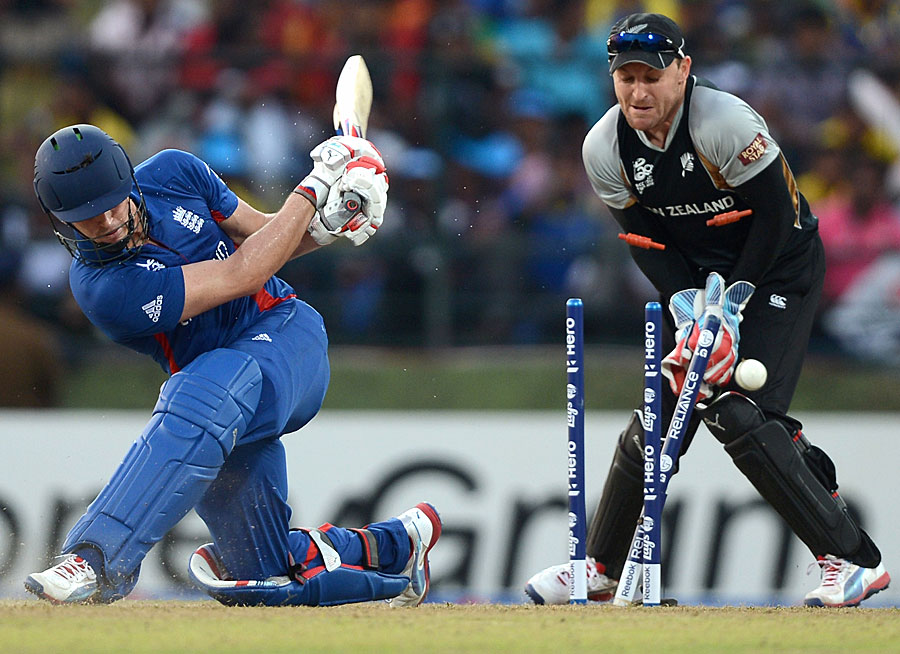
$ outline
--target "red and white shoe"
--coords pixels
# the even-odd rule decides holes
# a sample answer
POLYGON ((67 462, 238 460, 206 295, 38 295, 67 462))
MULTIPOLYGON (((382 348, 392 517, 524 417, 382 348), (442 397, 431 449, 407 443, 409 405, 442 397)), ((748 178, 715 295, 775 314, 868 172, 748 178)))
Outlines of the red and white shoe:
MULTIPOLYGON (((525 593, 535 604, 544 605, 555 605, 568 604, 570 597, 569 587, 571 575, 569 562, 547 568, 537 573, 528 580, 525 587, 525 593)), ((612 598, 618 584, 617 580, 610 579, 600 569, 592 557, 586 557, 587 577, 587 596, 590 601, 608 601, 612 598)))
POLYGON ((98 592, 97 575, 89 563, 76 554, 71 553, 61 557, 60 561, 53 566, 42 572, 34 573, 28 576, 25 581, 25 589, 41 598, 56 604, 86 603, 98 592))
POLYGON ((404 524, 410 539, 412 548, 410 558, 401 575, 410 577, 410 583, 401 594, 387 601, 393 607, 419 606, 424 600, 430 587, 430 572, 428 555, 441 535, 442 523, 438 512, 431 504, 423 502, 396 517, 404 524))
POLYGON ((812 564, 820 567, 822 576, 820 585, 805 596, 804 604, 808 606, 841 607, 856 606, 869 597, 887 588, 890 582, 890 577, 881 563, 876 568, 864 568, 843 559, 827 555, 812 564))

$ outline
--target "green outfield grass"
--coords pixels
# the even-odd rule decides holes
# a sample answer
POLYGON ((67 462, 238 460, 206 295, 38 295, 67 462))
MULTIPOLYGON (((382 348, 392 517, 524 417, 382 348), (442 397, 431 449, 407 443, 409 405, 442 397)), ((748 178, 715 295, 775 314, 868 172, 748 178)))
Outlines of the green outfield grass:
POLYGON ((59 652, 70 654, 112 652, 128 654, 185 652, 190 654, 356 652, 436 654, 441 653, 548 652, 559 654, 574 652, 653 652, 701 654, 761 653, 879 653, 900 651, 900 609, 716 608, 683 607, 648 609, 620 609, 605 605, 574 607, 427 604, 419 608, 394 610, 380 603, 329 608, 226 608, 212 602, 156 602, 127 600, 111 606, 53 606, 33 601, 0 601, 0 651, 21 654, 59 652))
MULTIPOLYGON (((331 350, 332 375, 324 409, 403 409, 551 410, 561 408, 565 376, 561 348, 543 347, 462 348, 445 350, 396 350, 373 348, 338 347, 331 350)), ((793 404, 793 411, 900 411, 900 370, 852 364, 844 360, 809 356, 793 404)), ((165 374, 150 360, 119 347, 67 374, 60 403, 65 407, 135 408, 149 411, 155 401, 165 374)), ((586 351, 586 405, 589 410, 629 410, 640 396, 642 381, 642 353, 634 348, 592 347, 586 351)))

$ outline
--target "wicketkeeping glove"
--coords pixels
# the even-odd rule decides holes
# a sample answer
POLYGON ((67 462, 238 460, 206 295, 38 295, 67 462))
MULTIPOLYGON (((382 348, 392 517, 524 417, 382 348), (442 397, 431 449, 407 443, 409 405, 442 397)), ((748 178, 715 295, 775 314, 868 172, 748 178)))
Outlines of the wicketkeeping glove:
MULTIPOLYGON (((728 384, 736 366, 740 336, 739 325, 742 319, 742 312, 756 288, 751 282, 739 281, 730 285, 723 293, 721 326, 709 358, 706 371, 704 375, 704 382, 712 386, 722 387, 728 384)), ((693 349, 696 345, 697 336, 691 335, 690 341, 693 349)))
POLYGON ((689 338, 695 330, 696 323, 702 314, 705 306, 705 289, 686 289, 673 294, 669 302, 669 309, 673 316, 676 327, 675 338, 676 346, 662 361, 662 373, 668 380, 673 393, 678 394, 682 388, 694 349, 689 345, 689 338))
POLYGON ((755 290, 754 284, 743 281, 735 282, 723 291, 724 279, 718 273, 711 273, 705 291, 695 291, 691 289, 674 294, 669 306, 680 330, 675 334, 678 340, 675 349, 663 360, 662 369, 674 393, 678 394, 683 386, 685 376, 700 335, 699 319, 703 312, 709 310, 720 314, 721 326, 712 346, 700 391, 699 398, 706 399, 712 395, 712 387, 722 387, 729 383, 736 365, 740 337, 739 326, 742 319, 741 313, 755 290), (701 306, 707 302, 711 306, 701 306))

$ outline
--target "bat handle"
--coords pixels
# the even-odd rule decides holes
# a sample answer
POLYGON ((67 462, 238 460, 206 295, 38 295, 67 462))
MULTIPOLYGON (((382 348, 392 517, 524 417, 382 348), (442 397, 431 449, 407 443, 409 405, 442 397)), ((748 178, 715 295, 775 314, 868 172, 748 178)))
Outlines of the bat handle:
POLYGON ((364 216, 360 219, 359 217, 363 210, 364 202, 361 196, 357 193, 353 191, 345 191, 341 197, 341 206, 343 215, 348 217, 339 231, 355 231, 359 226, 362 220, 366 220, 364 216))
POLYGON ((356 192, 350 191, 345 191, 342 195, 342 200, 343 210, 351 214, 354 214, 361 210, 363 204, 360 196, 356 192))

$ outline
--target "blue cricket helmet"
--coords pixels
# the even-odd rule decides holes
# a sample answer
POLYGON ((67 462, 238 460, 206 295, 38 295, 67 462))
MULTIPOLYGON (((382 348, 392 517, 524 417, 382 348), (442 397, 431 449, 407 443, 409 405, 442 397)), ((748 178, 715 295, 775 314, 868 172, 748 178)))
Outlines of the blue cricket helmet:
POLYGON ((132 188, 132 166, 123 148, 107 134, 95 126, 82 124, 62 128, 45 140, 36 152, 34 174, 34 188, 40 202, 45 210, 51 212, 62 221, 70 223, 79 222, 101 214, 122 202, 129 194, 132 188))
MULTIPOLYGON (((34 169, 34 189, 41 206, 50 218, 56 235, 74 257, 92 265, 121 260, 134 255, 138 249, 126 247, 136 228, 130 212, 128 235, 119 242, 111 244, 95 242, 83 236, 74 224, 100 215, 126 200, 134 187, 140 193, 130 160, 121 145, 100 129, 92 125, 80 124, 60 129, 46 139, 37 150, 34 169)), ((141 197, 137 218, 146 235, 146 211, 141 197)))

